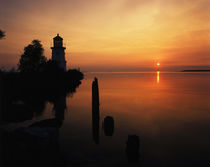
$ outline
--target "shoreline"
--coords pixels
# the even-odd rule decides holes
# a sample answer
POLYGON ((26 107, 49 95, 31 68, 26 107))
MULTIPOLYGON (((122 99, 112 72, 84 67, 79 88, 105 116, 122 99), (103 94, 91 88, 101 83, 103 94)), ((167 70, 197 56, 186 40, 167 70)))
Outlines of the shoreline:
POLYGON ((182 70, 184 71, 180 71, 183 72, 210 72, 210 70, 182 70))

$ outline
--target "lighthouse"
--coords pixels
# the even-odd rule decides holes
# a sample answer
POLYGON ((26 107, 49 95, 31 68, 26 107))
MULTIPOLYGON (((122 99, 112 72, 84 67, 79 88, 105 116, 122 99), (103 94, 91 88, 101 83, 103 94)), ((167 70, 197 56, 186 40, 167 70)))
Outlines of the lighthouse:
POLYGON ((58 33, 57 36, 53 38, 53 47, 51 47, 52 51, 52 60, 56 62, 57 62, 58 66, 64 71, 66 71, 66 66, 65 53, 65 49, 67 48, 63 47, 63 38, 60 37, 58 33))

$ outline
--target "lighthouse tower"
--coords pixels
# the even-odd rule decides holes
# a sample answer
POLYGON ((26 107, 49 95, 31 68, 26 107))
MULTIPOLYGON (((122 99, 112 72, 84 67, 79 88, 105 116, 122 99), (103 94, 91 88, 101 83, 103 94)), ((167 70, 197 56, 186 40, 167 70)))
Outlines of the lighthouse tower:
POLYGON ((57 62, 58 66, 64 71, 66 71, 66 66, 65 53, 65 49, 67 48, 63 47, 63 38, 60 37, 58 33, 57 36, 53 38, 53 47, 51 47, 52 51, 52 60, 57 62))

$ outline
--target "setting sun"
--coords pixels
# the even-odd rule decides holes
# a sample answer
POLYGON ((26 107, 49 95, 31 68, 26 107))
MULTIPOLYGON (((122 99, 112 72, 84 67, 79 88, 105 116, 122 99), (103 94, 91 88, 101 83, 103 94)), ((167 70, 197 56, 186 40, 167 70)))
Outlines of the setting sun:
POLYGON ((158 68, 160 65, 159 61, 157 64, 158 68))

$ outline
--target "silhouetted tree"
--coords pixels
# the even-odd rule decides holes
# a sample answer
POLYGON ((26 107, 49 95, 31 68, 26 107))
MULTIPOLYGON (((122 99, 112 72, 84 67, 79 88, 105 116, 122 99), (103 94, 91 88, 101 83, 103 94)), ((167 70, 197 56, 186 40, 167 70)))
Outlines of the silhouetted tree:
POLYGON ((5 38, 5 31, 4 33, 1 29, 0 31, 0 38, 1 40, 4 36, 5 38))
POLYGON ((46 58, 43 54, 44 50, 39 40, 33 40, 31 44, 30 44, 24 48, 24 53, 22 54, 18 64, 18 70, 21 72, 36 72, 40 71, 40 67, 44 65, 46 62, 46 58))

